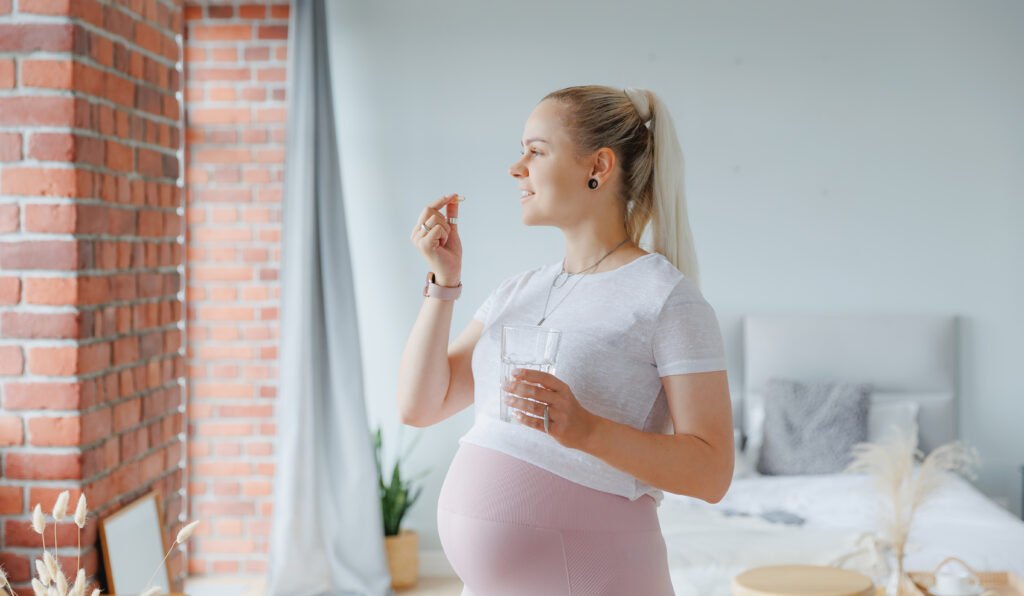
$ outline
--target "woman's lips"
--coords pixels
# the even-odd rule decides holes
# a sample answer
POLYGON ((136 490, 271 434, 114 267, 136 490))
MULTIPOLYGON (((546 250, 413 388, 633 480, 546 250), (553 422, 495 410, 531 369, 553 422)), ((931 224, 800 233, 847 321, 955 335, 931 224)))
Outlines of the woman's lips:
POLYGON ((529 194, 531 195, 522 196, 520 200, 521 204, 525 202, 529 199, 534 197, 536 195, 534 194, 529 194))

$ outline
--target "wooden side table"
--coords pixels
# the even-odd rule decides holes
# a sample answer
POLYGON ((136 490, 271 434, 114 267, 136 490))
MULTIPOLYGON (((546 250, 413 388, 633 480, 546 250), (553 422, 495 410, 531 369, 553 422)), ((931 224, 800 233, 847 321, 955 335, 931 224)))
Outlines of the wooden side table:
POLYGON ((733 578, 731 586, 733 596, 875 596, 876 590, 873 581, 865 575, 858 572, 834 567, 803 565, 781 565, 755 568, 741 573, 733 578))

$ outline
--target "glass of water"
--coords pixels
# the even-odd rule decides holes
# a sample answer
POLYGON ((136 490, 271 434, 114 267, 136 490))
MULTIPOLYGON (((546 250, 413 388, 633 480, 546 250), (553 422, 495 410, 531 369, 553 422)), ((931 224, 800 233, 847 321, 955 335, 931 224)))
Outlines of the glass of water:
POLYGON ((554 374, 557 353, 561 334, 560 330, 530 325, 503 325, 501 347, 502 373, 499 388, 499 404, 500 420, 507 422, 515 422, 511 415, 518 409, 509 407, 503 400, 508 393, 503 389, 504 383, 512 378, 512 371, 517 368, 531 369, 554 374))

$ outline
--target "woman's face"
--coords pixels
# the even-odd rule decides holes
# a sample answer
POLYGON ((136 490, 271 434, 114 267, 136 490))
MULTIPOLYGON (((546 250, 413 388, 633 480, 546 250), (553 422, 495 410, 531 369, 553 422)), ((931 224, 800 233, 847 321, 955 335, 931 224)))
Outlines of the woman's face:
POLYGON ((519 189, 534 193, 520 198, 523 211, 523 222, 528 225, 558 225, 578 221, 587 204, 589 168, 576 157, 575 147, 562 124, 561 116, 562 106, 551 100, 544 100, 536 107, 525 124, 522 142, 522 157, 509 167, 509 173, 518 180, 519 189))

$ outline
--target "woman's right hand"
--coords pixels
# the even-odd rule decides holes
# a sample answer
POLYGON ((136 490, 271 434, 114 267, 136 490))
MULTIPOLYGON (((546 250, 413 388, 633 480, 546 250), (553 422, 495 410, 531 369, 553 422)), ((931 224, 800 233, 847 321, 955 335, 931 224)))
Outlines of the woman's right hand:
POLYGON ((411 241, 423 255, 434 274, 436 284, 446 286, 456 286, 461 282, 462 248, 456 224, 449 224, 448 217, 458 217, 458 194, 451 194, 443 197, 429 204, 420 215, 411 234, 411 241), (429 228, 429 232, 424 232, 422 224, 429 228), (446 214, 440 210, 446 208, 446 214))

